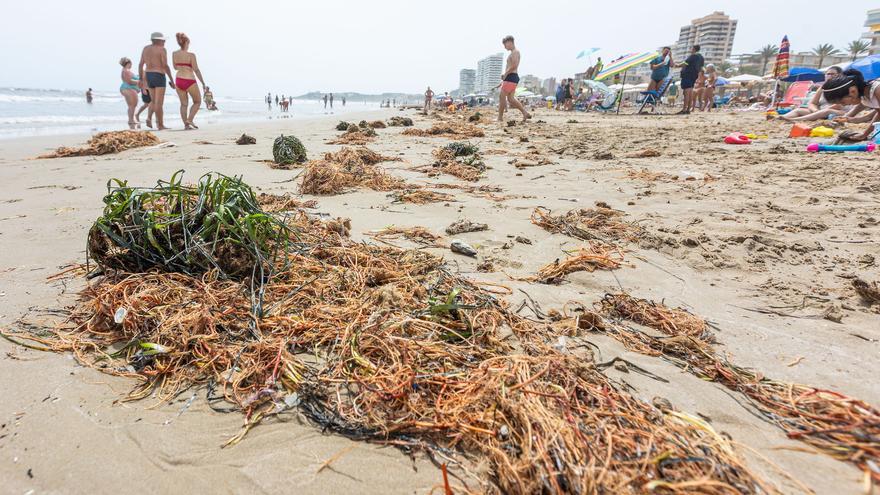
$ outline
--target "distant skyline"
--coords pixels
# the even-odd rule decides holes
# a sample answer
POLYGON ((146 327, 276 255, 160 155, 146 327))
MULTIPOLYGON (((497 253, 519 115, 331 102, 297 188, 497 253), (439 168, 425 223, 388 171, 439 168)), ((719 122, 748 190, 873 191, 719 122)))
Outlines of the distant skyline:
POLYGON ((516 0, 505 3, 503 12, 497 5, 454 0, 428 5, 397 0, 335 5, 317 2, 307 4, 260 1, 173 2, 164 0, 125 4, 102 0, 71 2, 46 0, 37 7, 23 2, 7 2, 0 20, 4 52, 0 86, 64 89, 94 88, 109 91, 119 86, 119 57, 128 56, 136 62, 152 31, 165 32, 169 52, 177 48, 173 33, 184 30, 189 36, 207 82, 218 95, 259 96, 268 92, 298 95, 312 91, 377 93, 388 92, 421 93, 428 84, 437 92, 456 89, 460 68, 476 68, 478 59, 503 50, 500 41, 505 34, 513 34, 523 55, 520 73, 559 78, 585 70, 587 63, 574 57, 585 48, 602 47, 598 55, 608 59, 627 52, 647 50, 676 42, 681 25, 719 9, 739 21, 733 54, 753 52, 788 35, 794 52, 807 51, 824 42, 841 49, 862 35, 867 10, 877 7, 877 0, 822 1, 722 0, 687 3, 632 0, 618 8, 605 2, 563 1, 545 5, 516 0))

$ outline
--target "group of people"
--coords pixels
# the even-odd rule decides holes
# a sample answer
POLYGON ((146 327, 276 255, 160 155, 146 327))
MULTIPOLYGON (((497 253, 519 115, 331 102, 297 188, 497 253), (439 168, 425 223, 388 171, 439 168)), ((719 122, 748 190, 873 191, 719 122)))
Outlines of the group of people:
MULTIPOLYGON (((333 107, 334 101, 334 97, 333 93, 328 93, 330 94, 324 94, 323 99, 324 107, 326 110, 328 106, 328 102, 329 102, 329 106, 331 110, 333 107)), ((346 98, 343 96, 341 100, 343 108, 346 104, 346 98)))
POLYGON ((197 61, 196 55, 189 50, 190 40, 185 33, 176 33, 176 40, 180 48, 173 52, 171 61, 176 73, 172 76, 165 45, 166 39, 160 31, 151 34, 151 43, 143 49, 136 74, 132 69, 132 60, 124 56, 118 61, 122 67, 120 92, 123 96, 128 108, 128 124, 131 129, 139 128, 141 112, 148 110, 146 122, 147 127, 153 128, 152 121, 155 117, 156 129, 165 130, 163 105, 167 85, 176 90, 180 101, 180 115, 186 129, 197 129, 194 119, 202 104, 202 93, 199 88, 198 81, 204 88, 204 98, 209 109, 217 109, 210 89, 206 86, 197 61), (140 93, 143 104, 137 111, 137 101, 140 93))
MULTIPOLYGON (((277 107, 283 112, 288 112, 293 102, 293 97, 291 96, 286 97, 283 93, 280 97, 276 94, 274 98, 274 102, 277 107)), ((267 95, 264 100, 267 104, 270 111, 271 111, 273 102, 272 96, 270 91, 267 95)))

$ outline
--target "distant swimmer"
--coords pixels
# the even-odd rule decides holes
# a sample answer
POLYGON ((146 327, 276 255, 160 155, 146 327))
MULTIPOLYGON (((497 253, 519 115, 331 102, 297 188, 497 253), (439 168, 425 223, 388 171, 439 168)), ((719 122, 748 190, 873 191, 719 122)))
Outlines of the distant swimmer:
POLYGON ((342 106, 345 107, 346 105, 346 98, 344 95, 342 98, 342 106))
POLYGON ((85 94, 87 103, 90 104, 93 102, 93 92, 92 88, 88 88, 88 89, 85 94))
POLYGON ((132 63, 128 57, 122 57, 119 62, 122 67, 121 75, 122 83, 120 86, 120 92, 124 98, 127 105, 128 119, 128 124, 130 129, 136 129, 137 125, 135 117, 135 112, 137 105, 137 98, 140 88, 138 84, 139 78, 131 71, 132 63))
POLYGON ((515 46, 513 36, 507 35, 502 41, 503 45, 510 53, 507 59, 505 72, 502 75, 502 81, 499 86, 501 90, 501 95, 499 99, 499 111, 498 122, 503 121, 503 116, 508 104, 512 107, 521 111, 523 116, 523 122, 532 117, 515 97, 514 94, 519 81, 518 68, 520 61, 520 52, 515 46))
POLYGON ((152 109, 156 120, 157 130, 167 129, 164 124, 164 113, 163 108, 166 85, 170 85, 171 89, 176 89, 168 62, 164 35, 160 32, 152 32, 151 37, 151 44, 144 47, 139 64, 140 86, 148 89, 150 94, 152 109))
POLYGON ((328 95, 324 93, 323 100, 325 110, 327 108, 328 100, 328 95))
POLYGON ((186 34, 180 32, 175 35, 180 49, 172 53, 172 60, 174 67, 177 72, 175 80, 177 93, 180 100, 180 114, 187 130, 198 128, 193 121, 201 106, 202 100, 196 78, 205 87, 205 83, 195 54, 189 51, 190 40, 186 34), (193 104, 188 108, 190 97, 193 104))
POLYGON ((329 96, 329 100, 330 108, 332 109, 333 107, 334 97, 333 93, 330 93, 329 96))

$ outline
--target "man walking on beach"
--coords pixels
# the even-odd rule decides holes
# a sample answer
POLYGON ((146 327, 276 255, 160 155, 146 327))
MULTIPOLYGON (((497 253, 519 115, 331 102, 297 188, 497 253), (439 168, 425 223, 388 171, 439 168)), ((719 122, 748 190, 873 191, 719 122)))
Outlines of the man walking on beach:
POLYGON ((333 93, 330 93, 329 98, 329 102, 331 110, 333 107, 334 97, 333 93))
POLYGON ((92 88, 88 88, 87 92, 86 93, 86 99, 88 104, 94 103, 93 102, 93 92, 92 88))
POLYGON ((326 110, 328 102, 328 95, 326 94, 325 93, 323 97, 324 109, 326 110))
POLYGON ((426 114, 430 111, 433 98, 434 94, 429 85, 424 95, 425 96, 424 107, 424 114, 426 114))
POLYGON ((152 32, 151 37, 151 44, 144 47, 139 64, 139 85, 148 89, 151 100, 151 108, 156 120, 158 130, 167 129, 164 124, 164 113, 163 108, 166 85, 170 85, 171 89, 176 89, 167 59, 167 52, 165 48, 165 38, 161 32, 152 32))
POLYGON ((694 86, 698 77, 702 72, 704 63, 704 59, 700 52, 700 45, 694 45, 688 58, 677 66, 682 68, 680 75, 681 81, 681 87, 683 91, 683 109, 678 114, 686 115, 691 113, 695 105, 694 86))
POLYGON ((520 102, 514 96, 515 91, 519 82, 518 69, 520 61, 520 52, 515 46, 513 36, 507 35, 502 41, 504 48, 510 51, 506 64, 506 69, 502 76, 502 81, 499 85, 501 92, 499 100, 499 109, 498 122, 502 122, 504 113, 508 104, 522 112, 524 122, 531 117, 520 102))

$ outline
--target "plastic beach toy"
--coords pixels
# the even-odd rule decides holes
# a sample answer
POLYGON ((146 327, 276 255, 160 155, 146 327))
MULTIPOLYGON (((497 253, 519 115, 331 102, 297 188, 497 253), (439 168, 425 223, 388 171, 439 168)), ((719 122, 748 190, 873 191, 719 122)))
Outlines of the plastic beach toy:
POLYGON ((812 129, 810 133, 810 137, 834 137, 834 130, 830 128, 822 126, 820 126, 812 129))
POLYGON ((831 145, 812 143, 806 147, 808 152, 872 152, 876 149, 877 145, 873 143, 846 145, 831 145))
POLYGON ((812 131, 811 127, 801 124, 795 124, 791 129, 789 137, 793 138, 802 137, 809 137, 812 131))
POLYGON ((738 145, 751 144, 751 139, 745 135, 741 133, 732 133, 724 138, 724 143, 729 144, 738 145))
POLYGON ((751 140, 762 139, 766 139, 769 137, 766 135, 757 135, 753 133, 748 133, 744 135, 751 140))

